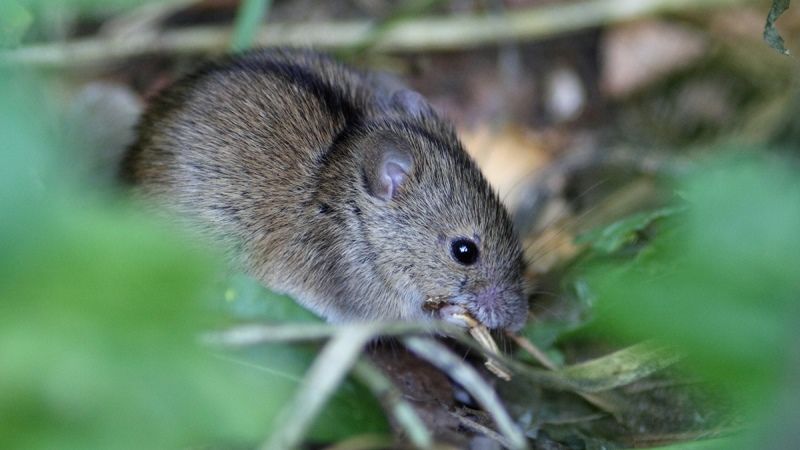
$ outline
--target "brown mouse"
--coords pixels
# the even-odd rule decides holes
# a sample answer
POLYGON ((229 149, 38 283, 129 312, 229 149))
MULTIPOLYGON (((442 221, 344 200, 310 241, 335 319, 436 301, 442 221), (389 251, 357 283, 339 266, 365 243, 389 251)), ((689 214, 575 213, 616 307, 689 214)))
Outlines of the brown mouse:
MULTIPOLYGON (((523 253, 506 210, 460 143, 451 125, 439 117, 420 95, 382 77, 350 69, 328 57, 306 50, 260 50, 210 63, 166 89, 153 103, 139 124, 138 138, 125 157, 122 174, 140 193, 168 207, 229 248, 237 262, 271 289, 289 294, 306 307, 333 322, 368 320, 428 320, 432 314, 423 307, 426 298, 444 296, 455 309, 463 308, 489 328, 519 329, 527 318, 528 304, 523 290, 523 253)), ((444 308, 437 313, 443 318, 454 308, 444 308)))

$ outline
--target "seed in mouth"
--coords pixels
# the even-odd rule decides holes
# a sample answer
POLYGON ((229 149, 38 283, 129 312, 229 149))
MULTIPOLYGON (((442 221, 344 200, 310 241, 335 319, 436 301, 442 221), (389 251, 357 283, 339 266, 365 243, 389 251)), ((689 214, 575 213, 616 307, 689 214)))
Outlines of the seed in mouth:
POLYGON ((425 311, 432 312, 437 312, 443 307, 449 303, 450 297, 448 296, 441 295, 437 296, 433 296, 429 297, 424 301, 422 306, 425 311))
MULTIPOLYGON (((439 313, 440 318, 454 324, 468 329, 470 334, 484 349, 493 354, 499 355, 499 348, 490 333, 488 328, 471 315, 466 309, 458 305, 453 305, 446 296, 435 296, 433 297, 428 297, 423 304, 423 307, 426 311, 439 313), (446 310, 443 315, 443 309, 446 310)), ((484 364, 487 369, 497 377, 507 381, 511 380, 511 375, 508 369, 503 366, 500 362, 490 357, 484 364)))

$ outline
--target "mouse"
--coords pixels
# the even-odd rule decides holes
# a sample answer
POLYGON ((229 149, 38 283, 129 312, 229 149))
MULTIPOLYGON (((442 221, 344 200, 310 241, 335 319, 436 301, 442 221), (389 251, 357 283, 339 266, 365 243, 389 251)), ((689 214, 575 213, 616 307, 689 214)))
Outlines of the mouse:
POLYGON ((288 294, 305 307, 330 322, 446 320, 464 311, 490 329, 519 330, 527 320, 528 304, 523 277, 525 262, 509 213, 460 142, 452 124, 440 116, 422 95, 384 74, 354 69, 327 55, 308 49, 260 49, 212 60, 174 82, 152 100, 137 125, 137 137, 124 156, 119 173, 134 193, 184 221, 227 251, 231 262, 275 292, 288 294), (430 298, 445 299, 446 306, 433 311, 425 305, 430 298))

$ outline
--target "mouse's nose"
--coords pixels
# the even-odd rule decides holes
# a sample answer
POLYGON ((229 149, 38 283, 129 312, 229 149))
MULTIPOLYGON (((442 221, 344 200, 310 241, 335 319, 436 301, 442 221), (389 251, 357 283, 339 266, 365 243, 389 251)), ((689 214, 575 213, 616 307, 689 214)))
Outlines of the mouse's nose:
POLYGON ((495 285, 491 285, 479 291, 475 297, 476 301, 481 307, 489 309, 495 309, 497 305, 500 300, 501 294, 503 290, 499 288, 495 285))
POLYGON ((491 329, 501 328, 516 331, 524 325, 527 317, 528 305, 520 289, 495 285, 490 285, 476 293, 473 305, 468 306, 477 319, 491 329))

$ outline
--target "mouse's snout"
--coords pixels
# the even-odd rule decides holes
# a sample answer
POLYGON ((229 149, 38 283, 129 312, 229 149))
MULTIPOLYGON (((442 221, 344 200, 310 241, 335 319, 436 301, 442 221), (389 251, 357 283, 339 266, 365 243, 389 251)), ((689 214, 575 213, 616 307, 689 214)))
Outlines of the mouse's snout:
POLYGON ((492 329, 505 329, 513 331, 519 330, 525 323, 528 311, 527 301, 521 288, 514 286, 510 287, 494 285, 488 285, 469 295, 460 295, 453 298, 453 303, 468 310, 470 314, 482 324, 492 329))
POLYGON ((501 328, 516 331, 524 325, 527 317, 528 305, 521 288, 491 285, 475 293, 474 305, 467 305, 480 321, 490 328, 501 328))

